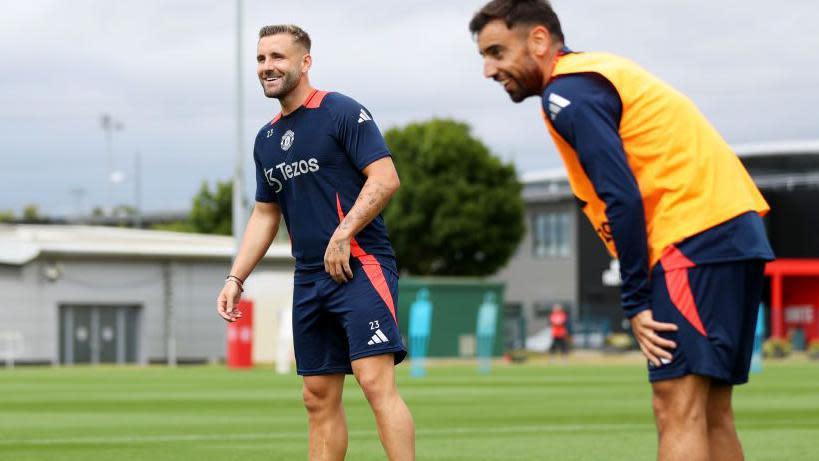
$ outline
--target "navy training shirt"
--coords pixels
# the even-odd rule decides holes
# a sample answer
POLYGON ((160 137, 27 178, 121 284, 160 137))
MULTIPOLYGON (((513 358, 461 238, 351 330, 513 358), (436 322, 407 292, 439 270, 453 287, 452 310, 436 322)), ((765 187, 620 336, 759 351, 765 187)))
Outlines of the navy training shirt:
MULTIPOLYGON (((383 137, 368 110, 351 98, 339 93, 314 90, 302 106, 286 116, 280 114, 271 122, 262 127, 255 140, 254 157, 256 168, 256 201, 279 204, 290 236, 293 256, 296 260, 296 276, 300 281, 330 276, 324 270, 324 256, 327 246, 341 219, 353 206, 366 180, 363 170, 374 161, 390 155, 383 137)), ((352 238, 365 253, 373 256, 382 265, 396 272, 394 254, 382 216, 380 214, 352 238)))
MULTIPOLYGON (((620 263, 621 280, 621 304, 628 318, 650 307, 649 260, 644 208, 637 182, 628 164, 619 131, 622 106, 618 93, 610 82, 598 74, 570 74, 553 79, 544 89, 542 96, 543 110, 551 115, 553 127, 576 151, 580 162, 600 198, 604 201, 620 263), (556 113, 549 108, 549 98, 552 94, 558 96, 569 102, 556 113)), ((763 220, 756 212, 748 212, 674 244, 686 257, 697 265, 753 259, 772 260, 773 256, 764 228, 763 220)))

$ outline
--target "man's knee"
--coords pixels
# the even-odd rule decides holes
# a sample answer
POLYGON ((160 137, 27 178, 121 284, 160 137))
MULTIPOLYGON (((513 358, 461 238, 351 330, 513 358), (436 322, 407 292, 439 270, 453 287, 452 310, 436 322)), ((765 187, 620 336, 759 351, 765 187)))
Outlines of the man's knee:
POLYGON ((669 430, 693 428, 706 423, 707 387, 693 386, 687 381, 670 380, 654 383, 652 404, 658 428, 661 432, 669 430))
POLYGON ((309 382, 305 381, 303 388, 303 399, 305 407, 310 414, 318 413, 334 407, 340 404, 341 399, 341 395, 334 385, 326 382, 309 382))
POLYGON ((397 394, 397 390, 394 379, 392 355, 370 357, 353 364, 356 378, 366 398, 373 407, 378 407, 388 401, 397 394))
POLYGON ((674 413, 674 406, 670 395, 665 392, 659 392, 655 391, 652 398, 652 407, 658 431, 662 433, 671 426, 676 417, 674 413))
POLYGON ((712 388, 709 397, 707 412, 707 417, 709 430, 722 430, 726 429, 733 430, 734 426, 734 419, 731 401, 731 388, 726 386, 712 388))
POLYGON ((365 396, 370 403, 374 405, 381 403, 390 395, 393 388, 393 384, 390 380, 383 376, 373 372, 369 372, 363 373, 358 377, 359 384, 365 396))
POLYGON ((725 430, 734 431, 734 419, 732 410, 730 408, 712 409, 709 408, 707 417, 708 429, 710 431, 727 431, 725 430))

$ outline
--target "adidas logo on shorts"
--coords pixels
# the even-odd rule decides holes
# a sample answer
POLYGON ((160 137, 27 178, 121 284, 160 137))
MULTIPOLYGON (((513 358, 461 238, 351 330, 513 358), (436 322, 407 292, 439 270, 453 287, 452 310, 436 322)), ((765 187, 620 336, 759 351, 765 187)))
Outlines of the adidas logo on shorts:
POLYGON ((372 346, 372 345, 385 343, 389 342, 389 339, 382 333, 380 329, 378 329, 372 337, 372 338, 367 344, 372 346))

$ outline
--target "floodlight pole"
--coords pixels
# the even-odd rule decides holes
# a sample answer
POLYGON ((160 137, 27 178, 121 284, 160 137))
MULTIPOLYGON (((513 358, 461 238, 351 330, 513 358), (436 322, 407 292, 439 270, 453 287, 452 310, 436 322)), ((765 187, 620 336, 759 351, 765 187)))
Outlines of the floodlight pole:
POLYGON ((111 177, 114 171, 114 158, 112 136, 114 131, 121 131, 125 128, 123 123, 115 119, 108 113, 100 115, 100 125, 105 135, 106 151, 106 170, 105 174, 106 190, 106 196, 108 203, 108 213, 112 212, 114 207, 113 200, 113 189, 111 177))
POLYGON ((141 198, 142 194, 141 161, 141 153, 136 151, 134 161, 134 220, 133 225, 135 229, 142 229, 142 202, 141 198))
POLYGON ((244 192, 244 181, 243 116, 244 112, 243 105, 243 92, 242 85, 243 81, 242 62, 242 32, 243 0, 236 0, 236 150, 234 162, 234 168, 232 198, 232 230, 234 241, 234 258, 240 246, 247 220, 245 207, 244 192))
POLYGON ((166 361, 167 366, 172 367, 176 367, 177 363, 177 352, 175 318, 173 295, 173 283, 172 262, 169 260, 162 263, 163 296, 164 326, 166 361))

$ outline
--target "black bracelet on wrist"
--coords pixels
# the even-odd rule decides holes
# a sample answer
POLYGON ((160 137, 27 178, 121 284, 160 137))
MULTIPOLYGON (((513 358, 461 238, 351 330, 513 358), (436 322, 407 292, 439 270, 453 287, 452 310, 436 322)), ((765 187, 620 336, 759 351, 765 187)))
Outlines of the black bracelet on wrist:
POLYGON ((232 278, 236 279, 239 283, 243 284, 245 281, 237 276, 230 274, 226 277, 226 280, 232 278))
POLYGON ((242 279, 238 277, 232 275, 228 275, 225 280, 225 282, 227 282, 231 281, 237 284, 241 292, 244 292, 243 283, 242 279))

